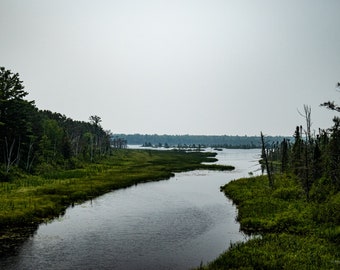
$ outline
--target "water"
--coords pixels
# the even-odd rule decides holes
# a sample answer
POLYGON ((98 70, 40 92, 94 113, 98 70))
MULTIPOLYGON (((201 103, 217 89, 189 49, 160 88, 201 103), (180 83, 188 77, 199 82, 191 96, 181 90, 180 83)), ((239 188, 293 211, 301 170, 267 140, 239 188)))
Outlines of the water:
POLYGON ((234 179, 247 176, 249 172, 258 170, 258 161, 259 150, 224 150, 218 153, 218 164, 225 164, 234 165, 237 169, 231 172, 196 171, 176 174, 174 178, 164 181, 147 183, 109 193, 96 199, 68 209, 63 217, 55 220, 50 223, 40 225, 36 233, 25 242, 16 255, 1 259, 0 269, 187 269, 198 266, 201 262, 205 263, 214 259, 221 253, 227 249, 231 242, 246 240, 245 236, 239 232, 239 225, 235 222, 236 210, 232 203, 219 190, 220 186, 234 179))

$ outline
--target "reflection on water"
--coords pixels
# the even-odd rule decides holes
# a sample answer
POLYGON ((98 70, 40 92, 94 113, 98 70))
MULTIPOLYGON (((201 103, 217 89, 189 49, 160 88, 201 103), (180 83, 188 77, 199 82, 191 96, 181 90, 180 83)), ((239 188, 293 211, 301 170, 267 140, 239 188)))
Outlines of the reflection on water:
POLYGON ((234 165, 237 169, 231 172, 196 171, 176 174, 174 178, 164 181, 142 184, 129 188, 112 192, 93 200, 68 209, 63 217, 48 224, 41 225, 33 237, 25 242, 17 255, 4 259, 0 263, 0 269, 187 269, 214 259, 222 252, 227 249, 230 243, 244 239, 243 234, 239 232, 239 225, 235 222, 236 210, 229 200, 219 191, 219 187, 234 179, 247 176, 248 172, 258 170, 258 150, 225 150, 218 153, 219 164, 227 164, 234 165))

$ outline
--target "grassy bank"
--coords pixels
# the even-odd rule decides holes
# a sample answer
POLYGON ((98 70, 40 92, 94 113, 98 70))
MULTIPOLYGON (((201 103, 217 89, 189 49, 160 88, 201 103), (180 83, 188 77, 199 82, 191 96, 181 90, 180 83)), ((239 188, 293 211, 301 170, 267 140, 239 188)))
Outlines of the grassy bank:
MULTIPOLYGON (((276 175, 274 189, 268 187, 268 178, 264 176, 242 179, 231 182, 222 188, 225 193, 237 205, 238 211, 237 219, 240 223, 243 231, 257 236, 244 243, 234 243, 225 253, 202 269, 340 269, 340 193, 335 193, 325 201, 306 201, 304 192, 292 177, 276 175)), ((317 197, 320 190, 315 190, 313 196, 317 197)))
POLYGON ((186 171, 198 169, 223 170, 233 170, 232 166, 218 166, 213 164, 207 165, 200 163, 215 161, 214 156, 217 155, 213 153, 193 152, 188 153, 181 151, 163 151, 141 150, 124 149, 122 150, 117 150, 114 155, 98 163, 83 164, 76 169, 70 170, 52 170, 47 168, 39 175, 22 175, 9 182, 0 182, 0 239, 5 240, 11 237, 15 237, 18 233, 13 233, 13 228, 31 227, 44 221, 62 214, 68 206, 74 203, 84 201, 105 193, 109 191, 130 186, 138 183, 158 180, 170 178, 176 172, 186 171))

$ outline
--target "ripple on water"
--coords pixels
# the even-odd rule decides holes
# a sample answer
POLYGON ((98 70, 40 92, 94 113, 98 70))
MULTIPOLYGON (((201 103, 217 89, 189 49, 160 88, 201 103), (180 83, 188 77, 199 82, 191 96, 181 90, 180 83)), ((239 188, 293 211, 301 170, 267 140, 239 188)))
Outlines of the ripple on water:
POLYGON ((92 201, 68 209, 63 217, 51 223, 41 225, 34 236, 28 239, 21 247, 17 256, 9 257, 4 260, 0 260, 0 269, 145 269, 188 269, 199 265, 201 261, 205 262, 215 258, 228 247, 231 241, 243 240, 243 235, 238 232, 239 226, 235 223, 236 209, 219 190, 220 186, 231 180, 241 177, 249 172, 250 163, 256 151, 252 150, 248 151, 225 150, 219 153, 224 164, 236 165, 239 169, 231 172, 221 172, 197 171, 178 174, 170 180, 144 184, 106 194, 92 201))

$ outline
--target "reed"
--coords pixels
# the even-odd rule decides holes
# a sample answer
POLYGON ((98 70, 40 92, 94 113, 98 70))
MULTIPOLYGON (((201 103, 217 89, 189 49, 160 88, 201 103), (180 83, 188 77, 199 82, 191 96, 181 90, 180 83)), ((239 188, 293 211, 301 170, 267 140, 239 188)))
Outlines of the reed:
POLYGON ((274 188, 270 188, 266 176, 246 178, 232 181, 220 189, 237 205, 238 211, 237 219, 240 223, 242 231, 253 236, 250 241, 233 243, 227 251, 222 254, 214 261, 197 269, 340 269, 340 218, 339 214, 340 204, 340 197, 339 193, 330 196, 328 200, 321 202, 307 201, 302 188, 292 176, 286 175, 276 175, 274 188))
POLYGON ((15 226, 20 227, 39 223, 62 214, 69 205, 87 200, 116 189, 123 188, 140 183, 171 178, 175 172, 178 172, 198 169, 221 170, 231 170, 232 167, 225 166, 207 165, 201 163, 214 161, 215 153, 192 152, 188 153, 183 151, 161 151, 122 149, 114 152, 114 155, 97 163, 82 164, 81 167, 70 170, 64 170, 58 169, 43 171, 38 175, 24 175, 9 182, 0 182, 0 230, 4 231, 7 228, 15 226))

